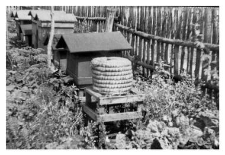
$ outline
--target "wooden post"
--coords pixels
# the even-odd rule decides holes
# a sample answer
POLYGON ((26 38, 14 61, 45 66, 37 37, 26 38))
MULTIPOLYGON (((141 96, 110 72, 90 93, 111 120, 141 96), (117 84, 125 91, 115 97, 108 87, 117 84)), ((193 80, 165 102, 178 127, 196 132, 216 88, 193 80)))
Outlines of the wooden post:
POLYGON ((107 11, 106 21, 105 26, 105 32, 112 32, 113 23, 114 21, 114 17, 116 10, 113 8, 108 8, 107 11))

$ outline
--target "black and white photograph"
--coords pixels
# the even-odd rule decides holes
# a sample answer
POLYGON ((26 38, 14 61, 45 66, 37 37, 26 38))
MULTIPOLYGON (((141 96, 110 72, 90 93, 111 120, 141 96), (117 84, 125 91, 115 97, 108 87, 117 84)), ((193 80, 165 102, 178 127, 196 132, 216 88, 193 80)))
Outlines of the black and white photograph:
POLYGON ((150 5, 113 5, 77 5, 74 1, 73 5, 59 6, 48 5, 36 6, 5 6, 6 18, 6 53, 5 57, 6 67, 6 91, 6 98, 5 102, 6 108, 5 125, 6 150, 56 150, 60 149, 67 150, 104 150, 127 150, 134 149, 147 150, 158 149, 167 150, 220 149, 220 123, 219 116, 220 110, 219 77, 220 9, 220 5, 210 6, 176 6, 150 5))

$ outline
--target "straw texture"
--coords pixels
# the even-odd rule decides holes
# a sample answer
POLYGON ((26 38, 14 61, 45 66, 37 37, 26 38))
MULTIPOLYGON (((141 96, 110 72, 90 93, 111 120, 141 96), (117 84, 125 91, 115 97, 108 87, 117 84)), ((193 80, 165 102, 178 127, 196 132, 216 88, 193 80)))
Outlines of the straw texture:
POLYGON ((93 84, 93 89, 98 92, 104 94, 122 94, 130 90, 132 85, 133 77, 131 63, 128 59, 119 57, 102 57, 100 58, 96 58, 91 61, 92 74, 93 84))

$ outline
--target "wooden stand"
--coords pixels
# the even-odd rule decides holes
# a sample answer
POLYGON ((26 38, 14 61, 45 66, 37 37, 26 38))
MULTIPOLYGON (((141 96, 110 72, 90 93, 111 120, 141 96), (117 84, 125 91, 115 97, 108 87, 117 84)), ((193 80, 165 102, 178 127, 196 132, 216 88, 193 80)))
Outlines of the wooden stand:
POLYGON ((96 92, 91 88, 90 87, 85 89, 86 96, 86 100, 85 104, 82 105, 83 109, 83 110, 89 117, 95 121, 100 122, 106 122, 124 120, 131 119, 142 118, 141 108, 144 98, 144 94, 143 94, 136 92, 131 91, 129 94, 125 95, 112 96, 108 96, 100 95, 102 94, 96 92), (108 109, 110 108, 108 107, 118 105, 116 106, 121 106, 124 104, 128 104, 135 103, 136 103, 137 107, 137 111, 133 111, 116 113, 114 113, 108 109))

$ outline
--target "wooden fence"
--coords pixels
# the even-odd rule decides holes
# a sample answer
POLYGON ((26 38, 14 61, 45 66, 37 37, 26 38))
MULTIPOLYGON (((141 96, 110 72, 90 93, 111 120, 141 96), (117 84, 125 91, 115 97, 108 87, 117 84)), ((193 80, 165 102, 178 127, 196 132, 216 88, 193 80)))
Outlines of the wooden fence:
MULTIPOLYGON (((171 7, 149 6, 113 6, 117 9, 116 16, 116 22, 114 25, 114 30, 120 30, 134 49, 127 55, 130 60, 135 60, 135 63, 141 66, 142 72, 144 76, 151 76, 152 71, 162 60, 165 65, 172 74, 178 75, 185 70, 197 82, 200 80, 206 81, 206 89, 203 91, 218 99, 219 91, 218 81, 215 82, 216 77, 214 76, 217 71, 219 75, 219 7, 171 7), (204 43, 208 50, 197 48, 193 42, 197 40, 196 35, 200 35, 204 43), (205 74, 206 69, 211 71, 205 74)), ((107 6, 55 6, 55 10, 63 10, 69 13, 74 13, 77 17, 79 23, 82 23, 85 18, 89 27, 95 27, 95 32, 100 32, 104 31, 104 28, 107 6)), ((40 6, 39 9, 50 9, 50 7, 44 6, 40 6)))

